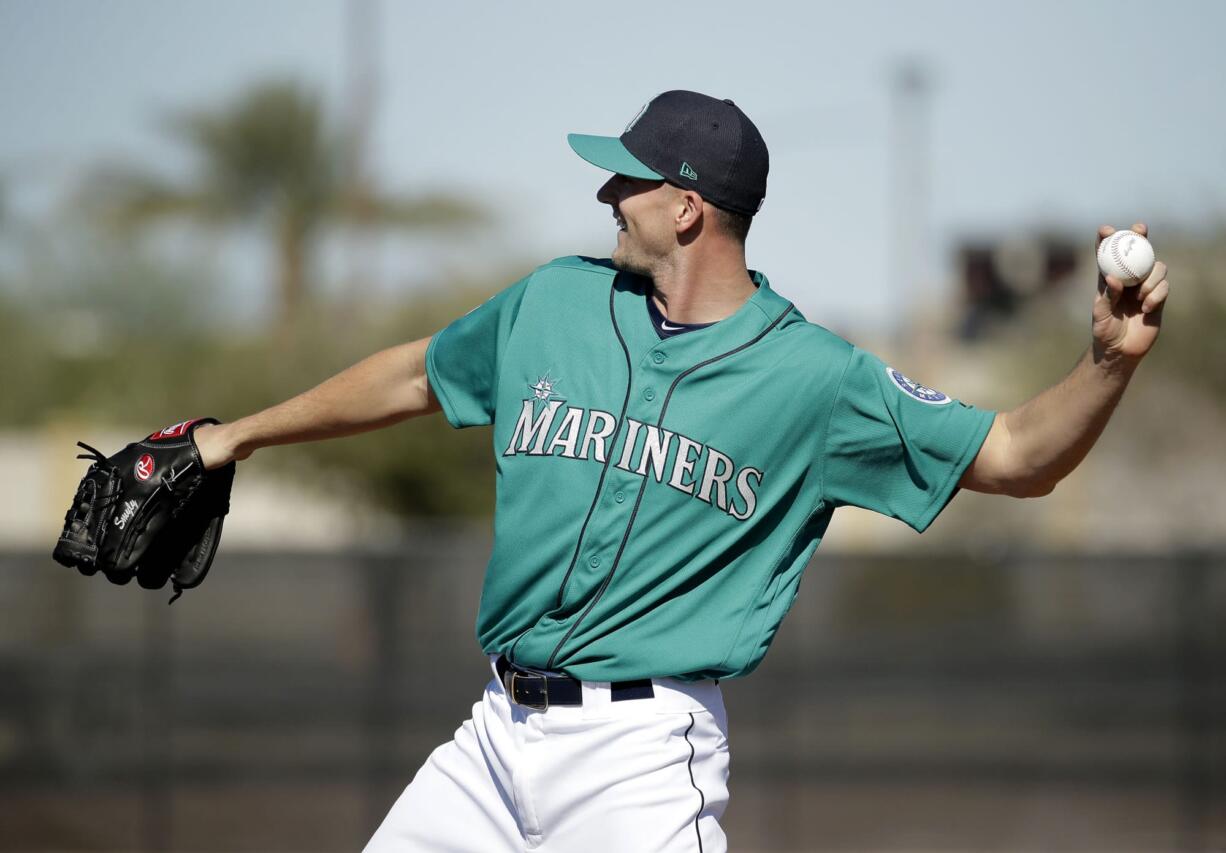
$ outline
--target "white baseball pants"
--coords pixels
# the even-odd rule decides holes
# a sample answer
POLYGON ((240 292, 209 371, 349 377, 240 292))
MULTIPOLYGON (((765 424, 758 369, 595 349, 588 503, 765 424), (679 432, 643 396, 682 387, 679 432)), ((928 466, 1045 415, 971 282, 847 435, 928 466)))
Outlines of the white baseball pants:
POLYGON ((729 761, 726 716, 719 687, 712 682, 688 683, 667 679, 653 681, 654 698, 611 702, 608 683, 583 683, 583 706, 553 706, 540 712, 511 703, 496 675, 452 741, 434 750, 365 847, 366 853, 538 851, 542 853, 659 853, 669 851, 720 853, 728 848, 719 820, 726 806, 729 761))

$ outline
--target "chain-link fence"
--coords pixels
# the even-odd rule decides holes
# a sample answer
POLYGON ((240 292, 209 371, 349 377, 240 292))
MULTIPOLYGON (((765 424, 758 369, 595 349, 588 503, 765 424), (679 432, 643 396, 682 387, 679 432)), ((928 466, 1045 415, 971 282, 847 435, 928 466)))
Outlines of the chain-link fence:
MULTIPOLYGON (((1226 836, 1226 555, 1197 553, 1167 557, 1052 555, 817 556, 765 663, 748 678, 724 683, 731 727, 733 796, 724 820, 733 850, 924 849, 1222 849, 1226 836)), ((0 850, 352 850, 360 847, 431 749, 451 736, 489 676, 472 630, 488 542, 484 534, 442 527, 393 554, 306 554, 222 551, 208 583, 167 608, 167 596, 82 578, 38 554, 0 554, 0 850)))

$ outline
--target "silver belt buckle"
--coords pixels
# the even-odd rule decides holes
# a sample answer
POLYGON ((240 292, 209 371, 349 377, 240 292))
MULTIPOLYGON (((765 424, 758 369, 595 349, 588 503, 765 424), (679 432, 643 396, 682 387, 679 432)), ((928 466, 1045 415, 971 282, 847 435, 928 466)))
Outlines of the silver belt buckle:
POLYGON ((549 708, 547 677, 534 673, 522 673, 516 670, 510 670, 509 694, 513 702, 533 710, 544 711, 549 708), (527 701, 521 701, 517 698, 515 687, 519 677, 539 679, 542 696, 542 702, 539 704, 527 701))

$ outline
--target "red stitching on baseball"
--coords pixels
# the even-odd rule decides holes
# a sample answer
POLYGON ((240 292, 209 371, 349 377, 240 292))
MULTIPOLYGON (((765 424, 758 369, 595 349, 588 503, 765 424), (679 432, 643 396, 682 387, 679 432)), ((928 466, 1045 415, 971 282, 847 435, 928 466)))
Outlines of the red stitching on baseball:
POLYGON ((1122 239, 1111 240, 1111 252, 1113 257, 1117 264, 1127 272, 1132 280, 1141 281, 1141 276, 1136 273, 1125 261, 1119 250, 1119 245, 1122 239))

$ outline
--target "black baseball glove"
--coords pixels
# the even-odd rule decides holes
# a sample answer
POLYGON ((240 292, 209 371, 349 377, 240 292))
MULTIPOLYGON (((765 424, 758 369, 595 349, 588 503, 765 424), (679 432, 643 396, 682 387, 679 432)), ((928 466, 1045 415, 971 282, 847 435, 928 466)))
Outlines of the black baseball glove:
POLYGON ((170 580, 175 591, 172 602, 186 589, 201 584, 214 558, 228 506, 235 464, 206 472, 192 434, 199 425, 220 423, 209 417, 175 424, 157 432, 109 457, 79 441, 78 445, 90 452, 77 457, 94 461, 80 483, 53 555, 55 560, 91 576, 101 570, 112 583, 127 584, 134 576, 142 587, 158 590, 170 580))

